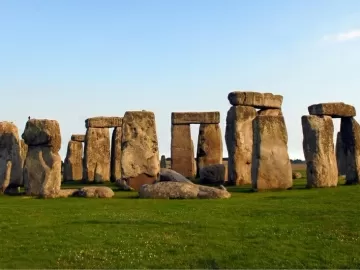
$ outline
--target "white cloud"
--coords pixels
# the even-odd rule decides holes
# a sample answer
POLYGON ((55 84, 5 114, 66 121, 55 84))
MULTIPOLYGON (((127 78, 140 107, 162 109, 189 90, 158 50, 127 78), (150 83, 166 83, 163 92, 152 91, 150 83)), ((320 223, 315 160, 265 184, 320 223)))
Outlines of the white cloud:
POLYGON ((360 38, 360 29, 356 29, 350 31, 336 34, 332 35, 327 35, 322 38, 326 41, 334 41, 341 42, 353 40, 359 38, 360 38))

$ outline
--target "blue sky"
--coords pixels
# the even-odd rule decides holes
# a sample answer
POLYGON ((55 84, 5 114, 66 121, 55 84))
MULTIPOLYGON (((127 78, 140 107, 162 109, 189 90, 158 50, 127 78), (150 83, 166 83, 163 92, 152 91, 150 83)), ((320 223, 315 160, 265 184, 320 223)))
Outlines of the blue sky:
MULTIPOLYGON (((152 110, 156 115, 160 154, 170 155, 171 111, 220 111, 222 132, 224 138, 226 113, 230 106, 226 95, 233 90, 248 90, 280 94, 284 96, 283 110, 288 130, 289 141, 288 145, 290 158, 303 158, 301 116, 308 113, 306 108, 313 103, 340 101, 352 104, 360 110, 360 1, 356 0, 196 0, 101 0, 0 0, 0 91, 1 95, 0 120, 12 121, 17 124, 21 135, 28 116, 58 120, 61 126, 62 138, 61 156, 65 157, 67 144, 71 133, 85 133, 84 119, 95 116, 121 116, 128 110, 152 110)), ((198 125, 192 128, 192 138, 197 142, 198 125)), ((339 121, 335 121, 335 129, 339 130, 339 121)), ((224 144, 224 157, 228 153, 224 144)))

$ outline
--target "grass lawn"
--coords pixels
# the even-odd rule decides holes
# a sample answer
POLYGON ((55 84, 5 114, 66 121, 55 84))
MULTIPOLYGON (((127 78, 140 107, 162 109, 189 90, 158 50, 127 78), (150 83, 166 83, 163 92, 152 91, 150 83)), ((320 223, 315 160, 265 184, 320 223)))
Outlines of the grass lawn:
POLYGON ((137 192, 116 191, 116 197, 109 199, 95 199, 73 198, 44 200, 20 197, 0 196, 0 230, 1 234, 0 247, 0 268, 252 268, 360 268, 359 248, 360 244, 360 211, 359 202, 360 186, 341 186, 334 188, 304 190, 305 180, 295 180, 295 189, 287 191, 252 193, 247 187, 239 188, 229 188, 232 192, 232 198, 227 200, 154 200, 136 199, 137 192))

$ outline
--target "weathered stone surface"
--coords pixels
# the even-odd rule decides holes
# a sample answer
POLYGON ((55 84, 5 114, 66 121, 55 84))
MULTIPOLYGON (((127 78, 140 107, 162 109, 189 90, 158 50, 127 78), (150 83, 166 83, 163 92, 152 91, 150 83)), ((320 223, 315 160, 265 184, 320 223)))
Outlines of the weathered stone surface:
POLYGON ((102 116, 98 117, 95 117, 89 118, 85 120, 85 127, 88 128, 109 128, 122 127, 122 117, 109 117, 102 116))
POLYGON ((5 122, 0 122, 0 192, 5 192, 6 188, 10 185, 13 187, 17 187, 22 185, 23 180, 22 175, 22 163, 20 149, 20 144, 18 132, 18 128, 13 123, 4 121, 5 122))
POLYGON ((157 133, 156 130, 155 116, 153 112, 145 111, 127 111, 123 119, 123 128, 122 145, 121 149, 122 153, 121 161, 122 171, 122 178, 127 180, 128 185, 137 190, 142 184, 154 182, 158 179, 160 169, 158 147, 157 133))
POLYGON ((200 170, 204 167, 209 165, 220 164, 222 163, 223 149, 221 130, 219 124, 201 124, 199 130, 198 142, 197 155, 197 167, 198 175, 200 170))
POLYGON ((21 167, 23 168, 27 153, 28 149, 28 147, 24 140, 20 140, 20 152, 22 164, 21 167))
POLYGON ((302 116, 303 142, 303 148, 307 166, 307 187, 328 187, 337 186, 338 180, 338 172, 334 148, 333 136, 334 132, 334 128, 332 118, 328 116, 311 116, 302 116))
POLYGON ((192 177, 195 175, 194 156, 193 144, 191 138, 190 125, 172 125, 171 134, 171 169, 187 177, 192 177))
POLYGON ((225 183, 226 171, 225 165, 223 164, 216 164, 212 165, 206 166, 200 169, 200 183, 203 184, 210 184, 221 185, 225 183))
POLYGON ((164 168, 161 168, 160 171, 160 176, 159 181, 162 182, 171 181, 180 182, 184 182, 192 184, 192 182, 182 175, 173 170, 164 168))
POLYGON ((73 196, 89 198, 111 198, 115 195, 112 189, 108 187, 96 187, 88 186, 90 187, 85 187, 80 189, 76 192, 73 195, 73 196))
POLYGON ((78 192, 78 189, 61 189, 57 195, 56 194, 56 198, 67 198, 73 196, 78 192))
POLYGON ((345 162, 343 162, 345 168, 346 180, 346 184, 360 184, 360 126, 354 118, 341 118, 341 126, 340 130, 341 134, 342 147, 344 151, 345 158, 345 162))
POLYGON ((302 178, 302 174, 299 172, 292 172, 292 178, 295 179, 301 179, 302 178))
POLYGON ((228 99, 231 105, 236 106, 240 105, 245 106, 251 106, 255 108, 261 109, 272 108, 280 109, 282 105, 283 99, 284 98, 280 95, 275 95, 271 93, 267 93, 251 92, 249 91, 245 92, 239 91, 235 91, 228 94, 228 99))
POLYGON ((69 140, 66 157, 64 161, 63 178, 64 181, 78 180, 82 180, 83 176, 83 145, 81 142, 69 140))
POLYGON ((287 131, 284 119, 282 116, 257 116, 253 123, 254 144, 252 168, 252 188, 258 190, 281 189, 288 189, 292 187, 292 169, 289 157, 287 144, 288 140, 287 131))
POLYGON ((60 190, 61 182, 61 158, 59 154, 53 151, 52 147, 48 146, 29 146, 27 155, 24 167, 24 181, 25 191, 27 195, 46 197, 56 197, 60 190))
POLYGON ((337 133, 336 146, 335 145, 336 153, 336 161, 337 159, 338 172, 339 176, 342 175, 346 175, 347 167, 347 163, 346 150, 344 147, 341 137, 341 132, 339 132, 337 133))
POLYGON ((110 137, 108 128, 88 128, 86 134, 85 144, 84 151, 84 179, 89 182, 102 182, 110 180, 110 137))
POLYGON ((283 116, 281 109, 261 109, 263 110, 259 110, 257 113, 258 116, 283 116))
POLYGON ((216 124, 220 123, 220 113, 216 111, 212 112, 173 112, 172 115, 172 124, 175 125, 197 124, 216 124))
POLYGON ((133 188, 128 185, 126 180, 122 179, 117 179, 115 183, 116 186, 120 188, 120 190, 132 191, 135 189, 133 188))
POLYGON ((256 116, 256 111, 254 108, 246 106, 234 106, 227 112, 225 137, 228 153, 228 173, 229 183, 235 185, 251 184, 251 168, 253 148, 253 129, 252 124, 253 120, 256 116))
POLYGON ((192 160, 192 168, 191 170, 193 174, 192 174, 191 178, 192 178, 196 177, 197 173, 197 164, 195 159, 194 156, 195 151, 194 144, 193 140, 191 138, 191 153, 193 153, 192 160))
POLYGON ((80 142, 85 142, 85 135, 83 134, 73 134, 71 137, 72 142, 73 141, 80 142))
POLYGON ((144 185, 140 188, 139 193, 140 198, 166 199, 191 199, 202 198, 209 199, 226 198, 230 198, 231 194, 226 190, 209 187, 197 185, 181 182, 176 182, 171 181, 167 182, 159 182, 155 184, 149 185, 144 185))
POLYGON ((61 147, 61 137, 59 124, 56 120, 40 119, 31 119, 27 121, 24 132, 23 131, 22 137, 27 145, 36 146, 40 145, 43 146, 51 146, 54 152, 58 152, 61 147))
POLYGON ((355 107, 341 102, 334 103, 336 102, 333 103, 325 103, 315 104, 308 107, 309 114, 312 115, 316 115, 323 116, 321 115, 331 116, 332 118, 351 117, 356 116, 356 112, 355 107))
POLYGON ((160 164, 160 168, 166 168, 167 166, 166 162, 166 158, 165 155, 162 155, 161 157, 160 164))
POLYGON ((115 127, 112 134, 111 153, 111 176, 110 178, 112 182, 114 182, 119 179, 121 179, 121 154, 122 128, 120 127, 115 127))

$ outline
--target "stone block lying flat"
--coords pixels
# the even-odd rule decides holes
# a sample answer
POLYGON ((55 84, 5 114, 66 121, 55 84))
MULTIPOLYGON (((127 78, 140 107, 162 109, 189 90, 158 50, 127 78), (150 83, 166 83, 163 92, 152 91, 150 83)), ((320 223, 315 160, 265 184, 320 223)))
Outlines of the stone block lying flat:
POLYGON ((283 100, 283 96, 279 95, 275 95, 271 93, 248 92, 235 91, 228 94, 228 99, 231 105, 236 106, 240 105, 245 106, 249 106, 260 109, 272 108, 275 109, 280 109, 282 105, 283 100))
POLYGON ((78 134, 74 134, 71 136, 71 140, 73 141, 80 142, 84 142, 85 140, 85 135, 78 134))
POLYGON ((90 127, 95 128, 108 128, 121 127, 122 125, 122 117, 110 117, 100 116, 102 117, 97 117, 89 118, 85 120, 85 127, 88 128, 90 127))
POLYGON ((172 115, 172 124, 216 124, 220 123, 220 113, 216 111, 212 112, 173 112, 172 115))
POLYGON ((356 116, 356 111, 354 106, 349 105, 342 102, 335 102, 333 103, 325 103, 315 104, 308 107, 308 110, 310 115, 316 115, 323 116, 321 115, 331 116, 332 118, 351 117, 356 116))

